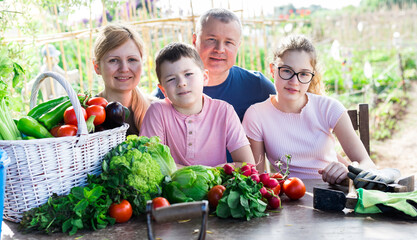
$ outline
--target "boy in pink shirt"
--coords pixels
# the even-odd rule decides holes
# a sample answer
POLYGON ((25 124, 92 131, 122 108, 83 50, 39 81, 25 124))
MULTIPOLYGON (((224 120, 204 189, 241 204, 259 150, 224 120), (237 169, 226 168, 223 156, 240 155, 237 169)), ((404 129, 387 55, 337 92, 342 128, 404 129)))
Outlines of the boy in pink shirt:
POLYGON ((235 163, 245 162, 254 164, 253 155, 244 131, 239 119, 232 106, 224 101, 213 99, 203 94, 203 87, 208 81, 208 71, 204 69, 204 65, 197 52, 191 45, 180 43, 172 43, 162 49, 156 59, 156 71, 159 82, 158 86, 166 97, 165 99, 151 104, 144 118, 140 134, 144 136, 159 136, 163 144, 169 146, 173 157, 178 166, 200 165, 215 166, 226 164, 226 147, 231 154, 232 158, 235 163))

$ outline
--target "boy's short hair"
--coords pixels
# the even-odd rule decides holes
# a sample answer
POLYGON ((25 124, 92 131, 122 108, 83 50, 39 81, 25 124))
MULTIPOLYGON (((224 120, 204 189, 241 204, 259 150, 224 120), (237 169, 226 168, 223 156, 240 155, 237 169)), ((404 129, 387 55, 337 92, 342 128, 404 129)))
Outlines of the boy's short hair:
POLYGON ((176 42, 177 43, 171 43, 166 46, 158 52, 155 62, 156 62, 156 68, 155 70, 158 78, 159 84, 161 81, 161 66, 163 62, 167 61, 171 63, 175 62, 179 60, 183 57, 191 58, 199 68, 203 71, 204 71, 204 64, 201 59, 198 53, 193 46, 188 44, 176 42))

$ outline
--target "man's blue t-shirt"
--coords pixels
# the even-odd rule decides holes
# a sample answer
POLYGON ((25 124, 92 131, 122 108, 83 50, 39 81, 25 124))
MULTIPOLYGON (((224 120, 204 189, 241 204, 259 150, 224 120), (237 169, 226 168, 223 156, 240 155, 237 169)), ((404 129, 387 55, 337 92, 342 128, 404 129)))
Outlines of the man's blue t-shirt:
MULTIPOLYGON (((220 99, 225 101, 232 105, 237 113, 242 122, 246 110, 252 105, 265 100, 272 94, 276 93, 273 83, 260 72, 246 70, 237 66, 233 66, 230 70, 227 79, 219 85, 213 86, 205 86, 203 92, 207 95, 214 99, 220 99)), ((155 96, 161 99, 165 97, 159 89, 155 96)), ((228 162, 232 162, 230 154, 228 152, 228 162)))

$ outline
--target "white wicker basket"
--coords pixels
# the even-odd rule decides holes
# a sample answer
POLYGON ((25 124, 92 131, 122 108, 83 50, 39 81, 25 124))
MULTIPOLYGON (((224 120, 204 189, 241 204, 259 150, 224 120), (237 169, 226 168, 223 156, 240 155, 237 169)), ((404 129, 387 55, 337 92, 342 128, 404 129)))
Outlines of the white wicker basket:
POLYGON ((39 85, 46 77, 51 77, 59 82, 65 89, 77 114, 78 128, 77 136, 67 137, 38 139, 32 140, 0 141, 0 148, 4 149, 10 158, 10 163, 7 169, 7 174, 4 199, 4 218, 14 222, 20 222, 23 212, 40 205, 44 204, 53 193, 60 195, 67 194, 72 187, 86 185, 87 174, 97 174, 101 172, 101 162, 105 154, 117 145, 125 140, 126 132, 129 125, 127 124, 117 128, 89 134, 87 130, 86 123, 82 116, 81 107, 77 95, 69 84, 61 75, 50 72, 46 72, 39 75, 36 80, 33 86, 31 100, 31 108, 35 105, 37 94, 39 90, 39 85))

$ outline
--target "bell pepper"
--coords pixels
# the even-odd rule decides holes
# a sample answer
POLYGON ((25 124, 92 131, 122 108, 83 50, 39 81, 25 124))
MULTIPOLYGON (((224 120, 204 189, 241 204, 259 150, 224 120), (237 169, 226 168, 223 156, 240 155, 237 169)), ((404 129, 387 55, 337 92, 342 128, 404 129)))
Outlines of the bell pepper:
POLYGON ((22 140, 32 140, 37 139, 37 138, 30 136, 26 136, 22 138, 24 139, 22 140))
POLYGON ((50 130, 56 125, 60 122, 63 121, 63 116, 66 109, 72 105, 69 99, 68 101, 63 102, 52 109, 43 115, 38 119, 39 122, 49 130, 50 130))
POLYGON ((18 130, 24 134, 28 136, 31 136, 37 138, 46 138, 53 137, 45 127, 40 124, 37 120, 29 116, 25 116, 21 118, 20 118, 17 125, 18 130))
POLYGON ((27 116, 30 116, 38 120, 42 115, 46 113, 59 104, 70 99, 69 98, 68 96, 61 96, 63 97, 56 98, 39 104, 30 110, 27 116))

